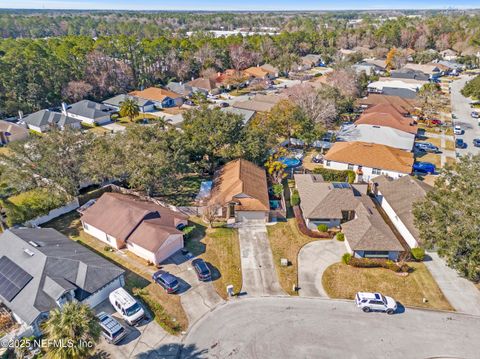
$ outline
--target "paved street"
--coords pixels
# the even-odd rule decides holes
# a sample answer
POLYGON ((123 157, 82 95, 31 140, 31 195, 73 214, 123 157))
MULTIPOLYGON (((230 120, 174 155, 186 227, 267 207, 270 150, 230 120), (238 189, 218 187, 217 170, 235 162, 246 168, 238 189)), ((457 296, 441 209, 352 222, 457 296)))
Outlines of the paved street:
POLYGON ((476 288, 472 282, 460 277, 454 269, 447 267, 443 259, 433 252, 428 254, 432 259, 432 260, 424 262, 445 296, 453 307, 459 312, 471 314, 480 316, 480 291, 476 288))
POLYGON ((239 228, 239 235, 241 255, 242 275, 243 280, 242 289, 242 293, 252 296, 279 295, 285 294, 281 288, 278 281, 271 251, 267 236, 267 231, 264 223, 241 225, 239 228))
POLYGON ((334 240, 318 240, 305 245, 300 251, 298 257, 298 277, 299 295, 306 297, 314 297, 318 296, 327 297, 322 285, 322 277, 326 268, 331 265, 340 261, 342 256, 346 251, 344 243, 334 240))
POLYGON ((289 358, 381 358, 398 359, 411 358, 456 358, 471 359, 478 358, 480 338, 480 318, 457 314, 415 310, 407 308, 405 312, 390 316, 383 313, 364 313, 356 308, 352 302, 304 298, 277 298, 243 298, 220 307, 200 320, 192 329, 183 342, 187 350, 181 354, 180 358, 289 358))
POLYGON ((467 81, 473 77, 465 76, 461 76, 461 78, 451 83, 451 94, 452 112, 454 116, 454 125, 459 125, 464 129, 465 133, 457 138, 461 138, 467 143, 467 148, 463 149, 457 149, 457 152, 463 155, 470 153, 475 154, 480 153, 480 148, 473 146, 473 139, 480 138, 480 127, 478 124, 478 120, 471 117, 472 110, 469 104, 470 103, 470 99, 464 97, 460 92, 467 81))

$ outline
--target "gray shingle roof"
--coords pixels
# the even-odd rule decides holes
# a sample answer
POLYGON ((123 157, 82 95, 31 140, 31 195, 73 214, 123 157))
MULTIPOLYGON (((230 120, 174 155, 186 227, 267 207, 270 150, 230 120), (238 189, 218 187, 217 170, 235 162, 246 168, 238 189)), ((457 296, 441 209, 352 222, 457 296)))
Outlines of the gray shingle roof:
POLYGON ((105 286, 123 274, 124 270, 116 266, 82 246, 64 236, 56 230, 48 228, 19 228, 6 230, 0 237, 0 256, 5 256, 14 262, 34 278, 27 284, 10 303, 0 296, 2 302, 28 324, 32 323, 41 313, 46 312, 57 306, 55 300, 66 291, 75 288, 75 296, 77 300, 81 301, 105 286), (25 248, 34 253, 32 256, 26 253, 25 248), (38 246, 31 245, 31 241, 36 242, 38 246))
POLYGON ((66 116, 61 113, 48 110, 45 109, 28 115, 23 118, 24 122, 31 126, 40 127, 51 125, 56 125, 61 127, 72 124, 81 122, 73 118, 66 116))
POLYGON ((150 105, 153 105, 153 102, 149 100, 140 98, 138 97, 132 96, 125 94, 120 94, 118 95, 104 101, 103 100, 103 104, 108 105, 119 107, 120 107, 125 100, 129 99, 133 99, 137 102, 138 106, 142 107, 150 105))
POLYGON ((95 120, 102 120, 107 117, 109 118, 114 109, 103 104, 98 103, 88 100, 83 100, 69 106, 67 109, 67 113, 71 113, 80 116, 95 120))

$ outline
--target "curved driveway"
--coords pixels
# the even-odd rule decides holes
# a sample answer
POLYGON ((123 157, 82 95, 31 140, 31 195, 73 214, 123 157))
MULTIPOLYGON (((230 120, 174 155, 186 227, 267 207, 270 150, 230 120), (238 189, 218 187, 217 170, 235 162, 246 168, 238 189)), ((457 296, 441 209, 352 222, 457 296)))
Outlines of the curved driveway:
POLYGON ((405 313, 389 316, 383 313, 364 313, 357 309, 352 302, 306 298, 269 297, 271 298, 243 298, 218 307, 195 324, 183 342, 183 351, 179 358, 274 358, 278 359, 287 358, 415 358, 450 357, 468 359, 478 358, 478 343, 480 343, 480 317, 475 317, 451 313, 406 309, 405 313))
POLYGON ((298 255, 298 275, 299 295, 306 297, 328 297, 323 288, 322 283, 322 277, 325 270, 328 266, 341 261, 341 257, 346 251, 344 243, 336 240, 319 240, 306 244, 300 251, 298 255))

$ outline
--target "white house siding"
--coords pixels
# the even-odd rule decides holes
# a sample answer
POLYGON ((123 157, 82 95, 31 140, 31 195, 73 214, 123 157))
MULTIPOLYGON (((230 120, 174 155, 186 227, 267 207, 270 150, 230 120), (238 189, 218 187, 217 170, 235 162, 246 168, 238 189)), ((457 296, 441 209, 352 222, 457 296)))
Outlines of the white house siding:
POLYGON ((82 303, 86 304, 93 308, 101 303, 106 300, 111 292, 125 285, 123 274, 96 292, 89 296, 89 297, 82 301, 82 303))
MULTIPOLYGON (((394 179, 397 179, 408 174, 402 173, 389 170, 380 169, 380 173, 373 174, 373 168, 362 166, 363 180, 367 182, 381 175, 385 175, 394 179)), ((325 167, 330 169, 339 170, 348 170, 348 164, 339 162, 331 161, 325 161, 325 167)), ((358 165, 354 164, 353 169, 355 172, 358 168, 358 165)))
POLYGON ((99 229, 89 224, 82 221, 83 228, 86 233, 98 239, 112 247, 118 249, 122 247, 123 247, 123 243, 122 243, 118 240, 112 236, 106 234, 106 233, 99 229))
POLYGON ((341 223, 341 219, 305 219, 306 224, 309 229, 313 230, 317 230, 317 226, 320 224, 326 224, 329 228, 338 227, 339 227, 341 223))
POLYGON ((88 124, 92 125, 96 124, 101 125, 111 122, 111 119, 107 116, 104 118, 100 120, 98 119, 96 120, 94 119, 81 116, 68 112, 68 116, 76 119, 88 124))
POLYGON ((155 253, 152 252, 148 250, 133 243, 127 241, 126 246, 127 249, 139 257, 140 257, 152 263, 156 263, 155 260, 155 253))
POLYGON ((418 247, 418 242, 401 220, 396 214, 394 210, 383 196, 379 190, 376 198, 385 212, 396 228, 400 233, 407 243, 411 248, 418 247))
POLYGON ((173 234, 168 239, 162 246, 155 254, 155 262, 160 263, 162 262, 178 251, 184 248, 184 240, 182 234, 173 234))
POLYGON ((48 126, 38 127, 39 126, 28 125, 28 128, 33 131, 40 133, 44 133, 44 132, 48 131, 48 126))
POLYGON ((235 212, 236 222, 260 221, 268 221, 268 212, 262 211, 237 211, 235 212))

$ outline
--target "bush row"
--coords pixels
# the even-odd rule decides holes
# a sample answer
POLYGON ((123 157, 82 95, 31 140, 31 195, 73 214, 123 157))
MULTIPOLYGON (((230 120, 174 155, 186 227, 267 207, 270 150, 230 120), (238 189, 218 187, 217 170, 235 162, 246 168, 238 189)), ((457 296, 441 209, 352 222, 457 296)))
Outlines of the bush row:
POLYGON ((313 173, 322 175, 323 179, 328 182, 343 182, 354 183, 356 176, 355 172, 351 170, 335 170, 324 168, 318 167, 313 170, 313 173))
POLYGON ((350 265, 354 267, 365 268, 378 268, 380 267, 391 270, 395 272, 408 272, 411 268, 406 264, 402 264, 400 265, 391 260, 378 258, 357 258, 352 256, 347 252, 342 258, 342 262, 346 264, 350 265))
POLYGON ((297 225, 298 228, 301 233, 307 236, 314 238, 331 238, 331 236, 328 232, 324 233, 315 232, 309 229, 306 225, 304 221, 300 207, 297 205, 292 207, 294 208, 293 209, 297 225))

